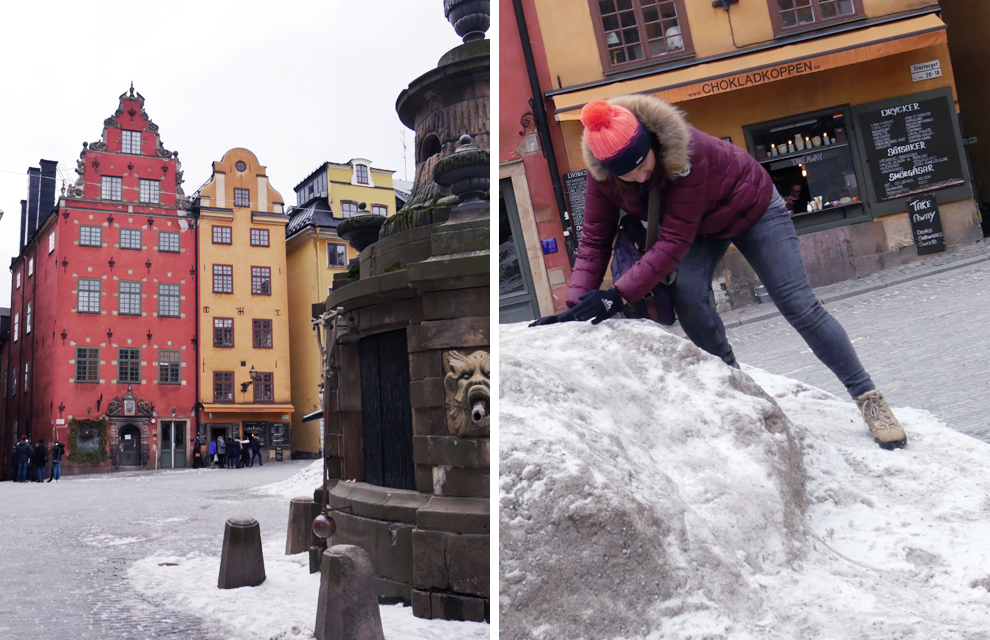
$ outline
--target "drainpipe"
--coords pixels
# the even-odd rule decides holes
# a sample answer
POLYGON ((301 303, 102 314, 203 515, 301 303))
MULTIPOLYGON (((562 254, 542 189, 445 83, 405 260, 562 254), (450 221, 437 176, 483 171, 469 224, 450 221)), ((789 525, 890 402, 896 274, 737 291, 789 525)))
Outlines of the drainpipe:
POLYGON ((541 144, 547 161, 556 202, 562 224, 569 261, 573 268, 576 254, 576 231, 573 218, 567 210, 564 195, 564 190, 558 170, 558 166, 548 124, 548 119, 539 82, 523 7, 522 0, 513 0, 516 20, 531 87, 532 98, 531 103, 541 144))
MULTIPOLYGON (((194 420, 190 427, 194 430, 196 440, 195 444, 196 448, 201 446, 198 440, 198 424, 200 416, 201 372, 202 365, 200 361, 200 353, 201 349, 200 340, 200 324, 202 320, 200 313, 200 292, 198 284, 201 265, 199 259, 199 240, 200 232, 198 215, 193 215, 193 226, 192 230, 194 238, 194 269, 193 284, 195 292, 195 304, 194 315, 196 319, 194 333, 196 338, 195 353, 195 389, 193 410, 194 420)), ((194 460, 194 453, 190 449, 189 454, 194 460)))

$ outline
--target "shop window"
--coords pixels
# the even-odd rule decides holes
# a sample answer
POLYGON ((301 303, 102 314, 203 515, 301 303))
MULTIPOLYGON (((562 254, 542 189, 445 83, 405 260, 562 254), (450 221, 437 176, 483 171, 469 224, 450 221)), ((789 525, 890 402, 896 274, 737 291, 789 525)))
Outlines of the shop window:
POLYGON ((849 20, 864 17, 864 13, 861 0, 768 0, 771 18, 774 28, 775 34, 779 35, 825 27, 849 20))
POLYGON ((690 37, 683 0, 589 0, 603 66, 606 72, 645 65, 693 54, 693 45, 690 37))
POLYGON ((810 231, 860 221, 867 216, 862 200, 860 165, 857 152, 849 142, 848 124, 850 120, 847 109, 841 107, 743 128, 751 151, 769 173, 778 192, 784 199, 799 231, 810 231))

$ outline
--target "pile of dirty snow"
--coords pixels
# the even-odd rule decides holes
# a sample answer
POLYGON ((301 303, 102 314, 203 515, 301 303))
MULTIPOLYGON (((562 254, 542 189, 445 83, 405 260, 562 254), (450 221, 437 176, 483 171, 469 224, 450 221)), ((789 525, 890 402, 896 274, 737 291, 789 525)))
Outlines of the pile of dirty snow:
POLYGON ((323 459, 317 459, 292 476, 282 481, 261 486, 252 490, 258 493, 281 496, 290 500, 296 497, 306 496, 312 498, 315 490, 323 486, 323 459))
POLYGON ((925 411, 894 407, 910 438, 906 450, 884 451, 875 445, 854 404, 793 380, 748 367, 736 371, 651 322, 621 320, 595 326, 578 322, 534 328, 502 324, 499 343, 500 543, 500 638, 582 639, 859 637, 971 638, 976 630, 990 629, 990 497, 990 446, 946 428, 925 411))

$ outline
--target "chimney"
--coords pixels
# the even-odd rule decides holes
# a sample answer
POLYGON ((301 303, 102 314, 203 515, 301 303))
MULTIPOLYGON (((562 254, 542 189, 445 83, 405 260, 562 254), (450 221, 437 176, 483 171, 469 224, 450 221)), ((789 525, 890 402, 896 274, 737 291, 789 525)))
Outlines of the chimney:
POLYGON ((29 181, 28 198, 25 206, 22 202, 21 251, 32 238, 39 227, 55 207, 56 177, 56 170, 57 162, 41 159, 41 169, 32 167, 28 169, 29 181))

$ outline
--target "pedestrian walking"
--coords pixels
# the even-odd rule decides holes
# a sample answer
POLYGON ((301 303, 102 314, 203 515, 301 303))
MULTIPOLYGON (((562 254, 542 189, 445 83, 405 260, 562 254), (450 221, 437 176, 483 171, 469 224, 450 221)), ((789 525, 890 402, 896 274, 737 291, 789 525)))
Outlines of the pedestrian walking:
POLYGON ((231 438, 230 449, 230 453, 228 457, 228 467, 233 468, 241 468, 241 445, 240 441, 237 437, 231 438))
POLYGON ((218 465, 221 469, 225 468, 226 464, 226 443, 222 435, 217 438, 217 451, 218 465))
POLYGON ((732 243, 752 266, 778 309, 811 348, 812 352, 839 378, 858 405, 877 443, 886 450, 906 445, 906 435, 860 361, 844 329, 823 307, 811 289, 791 215, 767 172, 747 151, 691 127, 680 110, 649 95, 631 95, 589 102, 582 110, 582 153, 588 168, 583 229, 566 298, 568 311, 538 320, 534 325, 576 320, 597 324, 621 311, 625 303, 637 303, 648 296, 655 303, 663 301, 655 292, 666 280, 669 301, 686 335, 699 347, 738 368, 722 322, 710 297, 713 270, 732 243), (655 243, 606 291, 599 289, 607 270, 621 210, 640 220, 648 220, 652 202, 659 202, 661 229, 655 243))
POLYGON ((44 474, 46 465, 48 458, 48 449, 44 443, 44 439, 39 439, 34 451, 34 458, 33 460, 36 472, 36 482, 40 483, 44 483, 44 474))
POLYGON ((246 438, 240 441, 241 449, 241 456, 240 463, 242 468, 248 468, 250 460, 249 461, 251 451, 249 439, 246 438))
POLYGON ((17 470, 17 482, 22 483, 27 482, 28 474, 28 469, 34 452, 30 444, 26 435, 22 435, 19 441, 15 447, 17 470))
POLYGON ((51 475, 48 482, 60 482, 61 474, 61 461, 64 454, 64 445, 56 438, 51 447, 51 475))
POLYGON ((194 469, 203 467, 202 453, 200 444, 196 438, 191 438, 191 443, 193 455, 193 467, 194 469))
POLYGON ((217 441, 215 437, 214 439, 210 441, 208 449, 208 453, 210 461, 210 468, 214 470, 217 454, 217 441))
POLYGON ((255 455, 258 458, 259 466, 263 466, 262 457, 260 452, 261 448, 261 440, 252 433, 250 437, 251 455, 251 464, 248 466, 253 466, 255 455))

